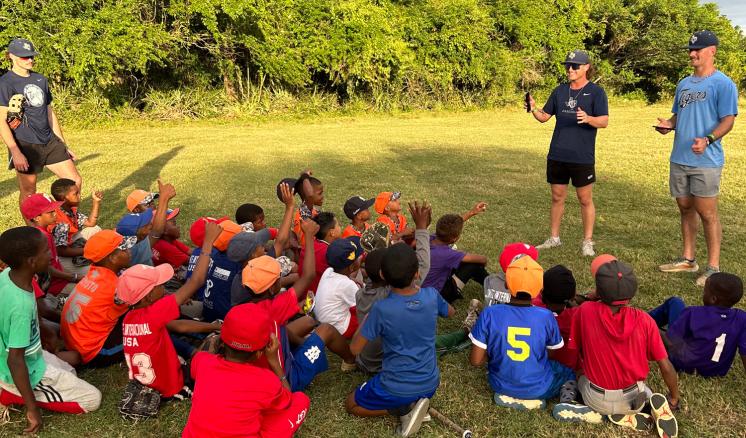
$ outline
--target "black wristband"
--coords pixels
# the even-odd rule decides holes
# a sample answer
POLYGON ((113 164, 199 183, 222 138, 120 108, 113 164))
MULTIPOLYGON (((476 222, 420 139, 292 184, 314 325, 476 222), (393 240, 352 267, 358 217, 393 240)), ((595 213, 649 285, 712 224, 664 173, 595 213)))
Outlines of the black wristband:
POLYGON ((712 134, 710 134, 706 136, 707 142, 708 140, 708 146, 716 141, 716 137, 712 134))

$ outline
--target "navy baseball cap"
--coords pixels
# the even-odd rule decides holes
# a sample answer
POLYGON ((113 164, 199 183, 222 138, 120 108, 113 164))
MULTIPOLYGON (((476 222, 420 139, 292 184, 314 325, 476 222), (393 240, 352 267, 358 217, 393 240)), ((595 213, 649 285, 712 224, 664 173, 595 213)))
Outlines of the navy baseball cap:
POLYGON ((39 55, 34 46, 29 40, 22 38, 16 38, 10 42, 8 48, 8 52, 16 56, 25 58, 30 57, 34 57, 39 55))
POLYGON ((153 219, 153 209, 149 209, 141 213, 135 213, 126 215, 117 223, 116 230, 118 233, 124 236, 135 236, 138 230, 144 226, 151 223, 153 219))
POLYGON ((711 46, 719 46, 719 41, 716 35, 712 31, 706 30, 702 30, 694 33, 690 38, 687 46, 685 46, 688 50, 699 49, 711 46))
POLYGON ((329 246, 326 253, 326 259, 329 266, 335 269, 344 269, 351 265, 364 253, 357 236, 352 236, 354 237, 335 239, 329 246))
POLYGON ((250 256, 258 247, 266 244, 270 238, 270 234, 269 229, 265 228, 257 232, 241 232, 232 237, 229 243, 226 251, 228 259, 236 263, 242 263, 248 260, 250 256))
POLYGON ((577 64, 582 65, 590 63, 590 58, 587 52, 580 50, 575 50, 567 54, 564 64, 577 64))
POLYGON ((346 201, 343 207, 343 210, 345 214, 349 219, 353 219, 356 214, 372 207, 375 202, 375 198, 369 199, 367 200, 359 196, 354 196, 346 201))

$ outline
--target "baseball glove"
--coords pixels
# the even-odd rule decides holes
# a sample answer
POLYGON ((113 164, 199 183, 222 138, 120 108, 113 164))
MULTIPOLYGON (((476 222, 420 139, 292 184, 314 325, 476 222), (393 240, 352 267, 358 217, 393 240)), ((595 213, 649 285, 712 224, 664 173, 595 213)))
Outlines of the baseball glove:
POLYGON ((385 248, 389 246, 391 237, 389 228, 387 225, 380 222, 376 222, 368 229, 363 232, 360 239, 360 244, 365 251, 369 253, 377 249, 385 248))
POLYGON ((135 421, 155 416, 158 412, 161 400, 160 393, 153 389, 143 385, 139 382, 135 380, 130 380, 124 391, 123 396, 118 407, 120 413, 124 419, 135 420, 135 421))
POLYGON ((11 97, 8 103, 8 111, 6 120, 12 130, 15 130, 21 124, 23 120, 24 104, 26 99, 23 94, 16 94, 11 97))

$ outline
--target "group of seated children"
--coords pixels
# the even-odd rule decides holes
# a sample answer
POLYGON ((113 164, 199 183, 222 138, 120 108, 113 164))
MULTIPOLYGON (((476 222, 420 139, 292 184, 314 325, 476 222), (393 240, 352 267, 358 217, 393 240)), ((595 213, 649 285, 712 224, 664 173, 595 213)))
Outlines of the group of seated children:
POLYGON ((318 374, 328 370, 326 348, 341 358, 340 371, 362 370, 370 377, 346 396, 345 407, 350 414, 363 417, 393 415, 399 417, 397 435, 413 436, 428 419, 429 403, 441 383, 437 354, 471 347, 469 362, 477 368, 487 364, 487 380, 497 406, 518 409, 541 409, 554 400, 552 415, 559 421, 600 423, 605 420, 639 430, 655 429, 661 437, 676 437, 679 429, 674 413, 681 403, 676 371, 709 377, 726 375, 739 349, 746 367, 746 312, 733 307, 743 297, 743 282, 735 275, 717 272, 706 281, 702 306, 688 307, 676 296, 647 313, 630 305, 639 288, 632 267, 609 255, 600 255, 590 264, 596 290, 578 295, 573 273, 561 264, 544 271, 535 247, 518 241, 504 246, 497 273, 490 273, 486 256, 456 249, 466 221, 488 209, 483 201, 462 215, 446 214, 439 218, 431 236, 431 206, 418 202, 409 204, 412 227, 402 213, 400 192, 383 192, 370 199, 353 195, 342 208, 350 223, 344 226, 332 212, 323 211, 324 185, 306 170, 297 179, 285 178, 277 186, 277 198, 285 205, 280 227, 268 227, 262 206, 242 203, 233 217, 199 217, 190 226, 191 247, 180 241, 179 208, 169 208, 177 193, 173 185, 158 181, 158 192, 135 190, 126 198, 126 212, 112 229, 100 229, 97 221, 103 194, 95 191, 90 216, 79 213, 80 190, 71 179, 54 181, 50 196, 36 193, 23 201, 21 211, 28 225, 6 230, 0 237, 0 398, 0 411, 7 418, 9 404, 25 404, 28 422, 25 432, 37 432, 42 426, 40 408, 69 413, 96 411, 101 403, 101 391, 77 377, 76 369, 126 363, 130 381, 119 409, 125 417, 148 417, 138 396, 162 401, 192 399, 183 437, 257 436, 292 437, 309 413, 310 401, 304 392, 318 374), (438 317, 450 317, 469 280, 484 287, 484 303, 472 299, 460 330, 437 334, 438 317), (651 360, 656 363, 669 393, 656 393, 646 385, 651 360), (371 207, 380 215, 371 225, 371 207))

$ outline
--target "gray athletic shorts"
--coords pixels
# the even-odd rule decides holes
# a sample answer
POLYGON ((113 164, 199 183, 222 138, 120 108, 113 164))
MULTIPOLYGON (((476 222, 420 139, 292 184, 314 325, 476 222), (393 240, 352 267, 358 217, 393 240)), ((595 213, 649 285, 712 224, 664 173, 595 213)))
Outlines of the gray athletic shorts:
POLYGON ((676 198, 696 196, 697 197, 716 197, 719 193, 722 167, 711 168, 707 167, 695 167, 683 165, 671 162, 670 169, 669 183, 671 195, 676 198))

